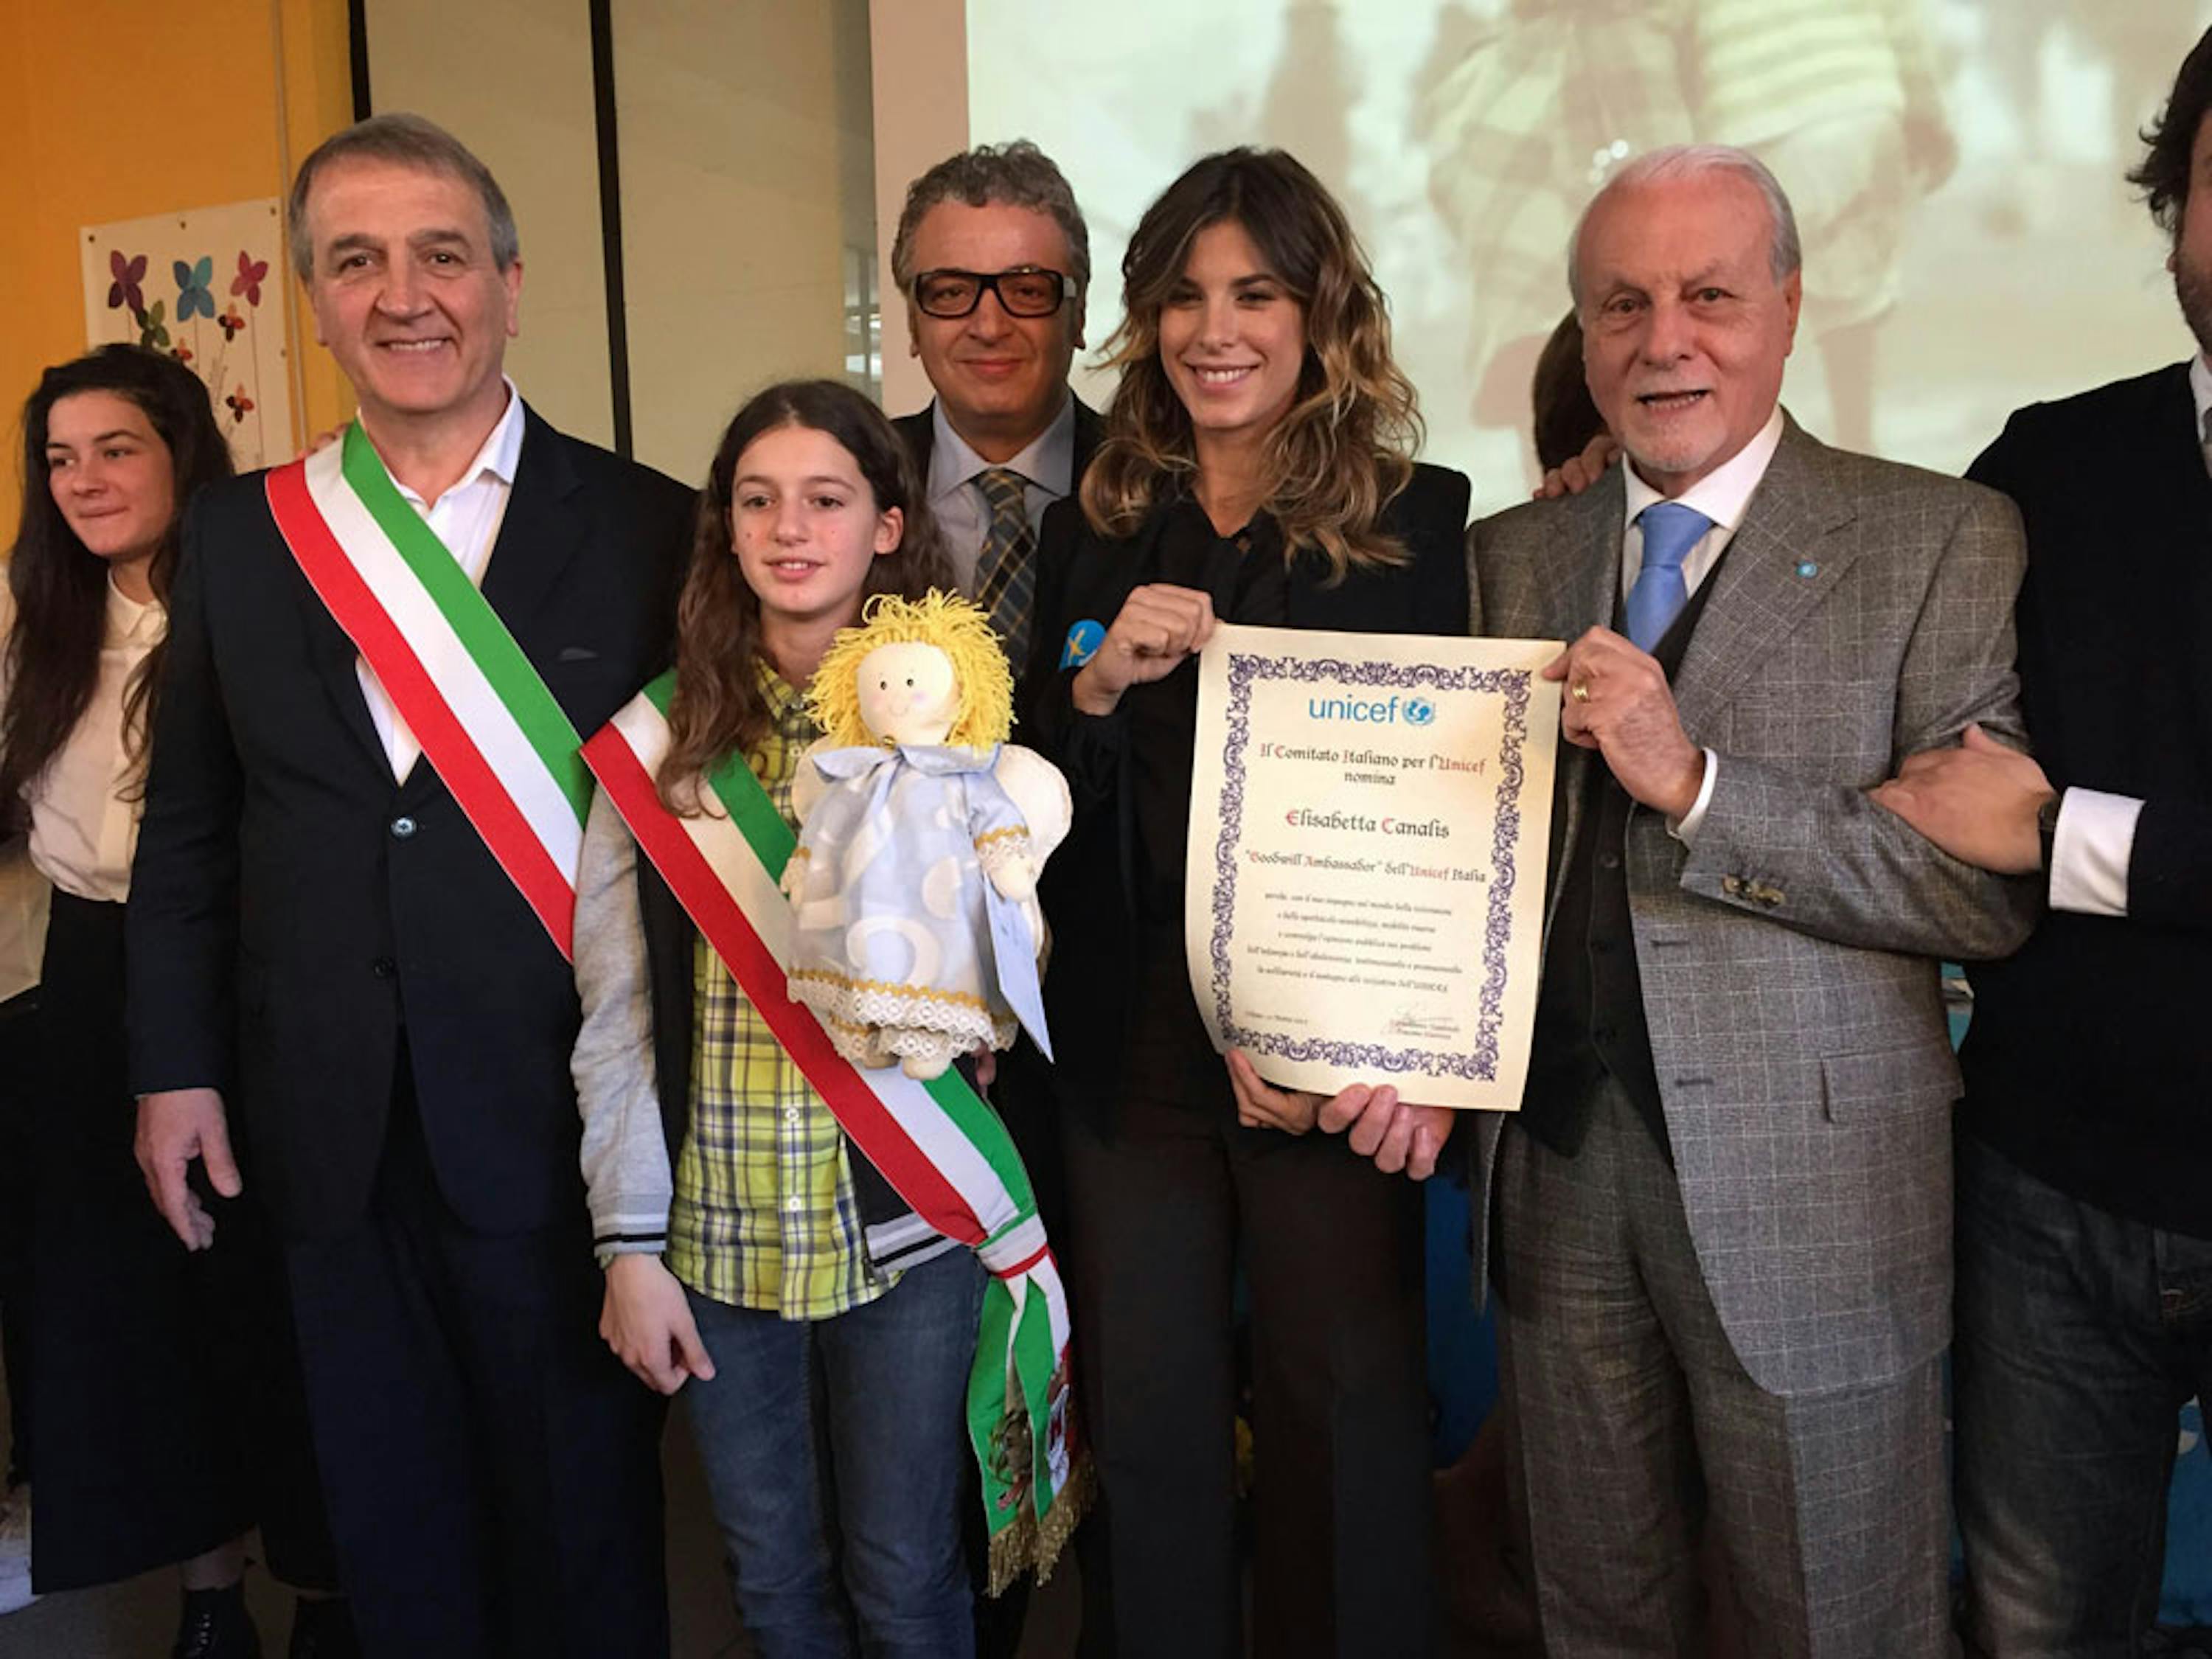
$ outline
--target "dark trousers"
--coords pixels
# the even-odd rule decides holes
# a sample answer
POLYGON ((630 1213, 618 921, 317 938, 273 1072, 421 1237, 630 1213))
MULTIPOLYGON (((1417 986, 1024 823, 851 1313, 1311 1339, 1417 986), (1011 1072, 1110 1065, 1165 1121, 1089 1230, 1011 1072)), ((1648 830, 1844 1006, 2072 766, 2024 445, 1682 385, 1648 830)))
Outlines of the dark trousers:
POLYGON ((1957 1281, 1954 1362, 1957 1510, 1972 1595, 1970 1633, 1978 1650, 1997 1659, 2133 1659, 2159 1606, 2166 1551, 2166 1507, 2180 1407, 2192 1395, 2212 1398, 2212 1241, 2160 1231, 2073 1198, 2024 1171, 1973 1135, 1959 1138, 1956 1236, 1957 1281))
POLYGON ((1948 1635, 1939 1358, 1932 1357, 1893 1379, 1784 1397, 1763 1390, 1745 1370, 1720 1320, 1692 1236, 1677 1176, 1627 1094, 1608 1078, 1597 1086, 1588 1135, 1575 1157, 1561 1157, 1513 1122, 1503 1131, 1493 1185, 1502 1257, 1498 1282, 1504 1382, 1516 1410, 1518 1495, 1527 1506, 1545 1651, 1557 1659, 1662 1659, 1705 1651, 1698 1552, 1711 1522, 1742 1607, 1747 1650, 1762 1659, 1942 1659, 1948 1635))
POLYGON ((596 1334, 602 1290, 580 1194, 574 1224, 507 1237, 473 1234, 452 1215, 432 1172, 403 1055, 383 1159, 368 1212, 342 1235, 286 1246, 302 1359, 338 1559, 364 1653, 374 1659, 664 1659, 669 1644, 658 1445, 663 1404, 617 1363, 596 1334))
POLYGON ((1073 1273, 1079 1289, 1076 1362, 1112 1527, 1108 1535, 1116 1651, 1133 1659, 1228 1659, 1243 1652, 1236 1533, 1232 1289, 1240 1258, 1249 1285, 1254 1381, 1254 1652, 1273 1658, 1404 1659, 1431 1651, 1434 1622, 1423 1297, 1422 1202, 1416 1184, 1382 1175, 1334 1137, 1238 1127, 1224 1080, 1218 1111, 1144 1100, 1122 1104, 1109 1131, 1071 1112, 1065 1127, 1073 1273))
POLYGON ((37 1413, 33 1583, 43 1593, 110 1582, 202 1554, 261 1524, 272 1572, 301 1587, 331 1589, 334 1577, 305 1428, 276 1247, 255 1195, 252 1148, 239 1145, 247 1192, 229 1200, 199 1188, 216 1227, 211 1248, 188 1252, 155 1212, 132 1153, 137 1111, 125 1076, 123 1034, 124 907, 55 892, 46 939, 38 1017, 39 1085, 33 1164, 36 1174, 34 1347, 28 1380, 37 1413))
POLYGON ((9 1407, 8 1450, 0 1489, 28 1479, 34 1437, 31 1355, 34 1182, 33 1118, 37 1101, 35 1032, 38 994, 35 988, 0 1004, 0 1375, 5 1376, 9 1407))

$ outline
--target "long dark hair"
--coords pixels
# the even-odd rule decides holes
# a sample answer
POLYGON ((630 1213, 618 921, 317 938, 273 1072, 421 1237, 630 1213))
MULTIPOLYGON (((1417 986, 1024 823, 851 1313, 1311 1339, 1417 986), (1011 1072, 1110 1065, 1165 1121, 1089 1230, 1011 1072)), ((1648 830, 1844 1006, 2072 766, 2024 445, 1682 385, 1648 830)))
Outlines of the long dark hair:
POLYGON ((861 394, 838 382, 820 380, 775 384, 745 402, 724 433, 696 509, 691 557, 677 611, 676 682, 669 712, 671 740, 656 779, 660 799, 672 811, 690 816, 699 811, 696 781, 726 756, 751 748, 767 730, 768 709, 757 675, 762 642, 760 601, 747 585, 731 544, 733 480, 739 457, 754 441, 772 430, 791 425, 824 433, 852 454, 878 514, 897 507, 904 519, 897 550, 871 561, 861 599, 886 592, 916 599, 932 587, 950 590, 954 582, 951 567, 909 451, 884 415, 861 394))
POLYGON ((1383 507, 1408 482, 1422 431, 1414 388, 1393 360, 1387 303, 1341 207, 1309 169, 1283 150, 1239 148, 1202 157, 1167 188, 1142 216, 1123 257, 1124 317, 1103 351, 1121 375, 1108 414, 1106 436, 1082 483, 1081 500, 1089 522, 1103 535, 1131 534, 1156 501, 1195 477, 1196 459, 1191 421, 1159 361, 1159 314, 1182 276, 1199 232, 1223 222, 1238 224, 1304 311, 1305 353, 1293 403, 1267 439, 1267 508, 1280 526, 1286 550, 1311 547, 1326 557, 1334 570, 1402 561, 1404 550, 1380 527, 1383 507))
MULTIPOLYGON (((126 398, 142 411, 169 453, 176 514, 148 568, 155 600, 167 605, 185 506, 202 485, 233 476, 233 462, 203 382, 174 358, 134 345, 117 343, 46 370, 24 408, 21 514, 7 572, 15 616, 6 648, 7 706, 0 716, 0 813, 18 814, 23 792, 35 783, 83 715, 96 685, 106 617, 107 562, 86 547, 66 522, 48 484, 46 453, 52 409, 62 398, 85 392, 106 392, 126 398)), ((143 762, 164 647, 157 643, 135 672, 126 690, 124 712, 127 750, 135 765, 143 762)))

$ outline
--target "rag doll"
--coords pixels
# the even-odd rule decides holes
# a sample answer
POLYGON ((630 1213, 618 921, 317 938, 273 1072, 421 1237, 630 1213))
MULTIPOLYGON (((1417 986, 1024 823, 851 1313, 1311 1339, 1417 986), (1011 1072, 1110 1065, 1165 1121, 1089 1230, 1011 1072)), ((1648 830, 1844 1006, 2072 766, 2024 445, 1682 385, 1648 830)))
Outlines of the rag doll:
POLYGON ((885 595, 869 601, 862 626, 841 631, 816 671, 809 706, 825 734, 804 755, 793 793, 801 832, 781 880, 796 922, 787 976, 792 998, 812 1008, 841 1054, 866 1067, 899 1063, 910 1077, 932 1079, 978 1044, 1004 1049, 1023 1027, 1049 1056, 1037 978, 1044 932, 1034 896, 1038 869, 1067 833, 1073 809, 1060 772, 1034 751, 1006 743, 1012 724, 1012 674, 983 612, 969 601, 933 592, 917 602, 885 595))

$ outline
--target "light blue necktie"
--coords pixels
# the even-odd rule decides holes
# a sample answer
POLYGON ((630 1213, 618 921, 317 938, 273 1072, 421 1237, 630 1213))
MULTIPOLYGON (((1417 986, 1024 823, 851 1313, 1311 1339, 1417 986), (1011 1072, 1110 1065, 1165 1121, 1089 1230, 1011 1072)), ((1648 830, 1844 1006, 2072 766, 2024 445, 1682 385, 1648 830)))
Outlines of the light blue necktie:
POLYGON ((1642 531, 1642 557, 1638 574, 1626 602, 1628 637, 1638 648, 1648 653, 1655 650, 1686 605, 1688 592, 1681 566, 1687 553, 1712 526, 1712 520, 1695 509, 1674 501, 1657 501, 1645 507, 1638 519, 1642 531))

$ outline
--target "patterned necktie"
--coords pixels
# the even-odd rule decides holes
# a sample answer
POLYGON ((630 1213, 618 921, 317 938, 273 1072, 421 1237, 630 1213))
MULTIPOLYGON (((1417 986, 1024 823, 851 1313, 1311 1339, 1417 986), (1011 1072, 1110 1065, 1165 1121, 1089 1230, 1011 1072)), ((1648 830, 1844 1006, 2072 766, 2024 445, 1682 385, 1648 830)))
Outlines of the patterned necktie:
POLYGON ((1657 501, 1645 507, 1638 519, 1642 529, 1642 557, 1638 574, 1626 600, 1626 613, 1629 639, 1639 650, 1653 653, 1687 602, 1687 590, 1681 564, 1688 552, 1712 526, 1712 520, 1694 509, 1673 501, 1657 501))
POLYGON ((991 468, 975 477, 989 509, 989 520, 976 567, 976 599, 988 613, 1003 641, 1018 680, 1025 664, 1035 582, 1035 537, 1028 514, 1025 482, 1020 475, 1005 468, 991 468))

